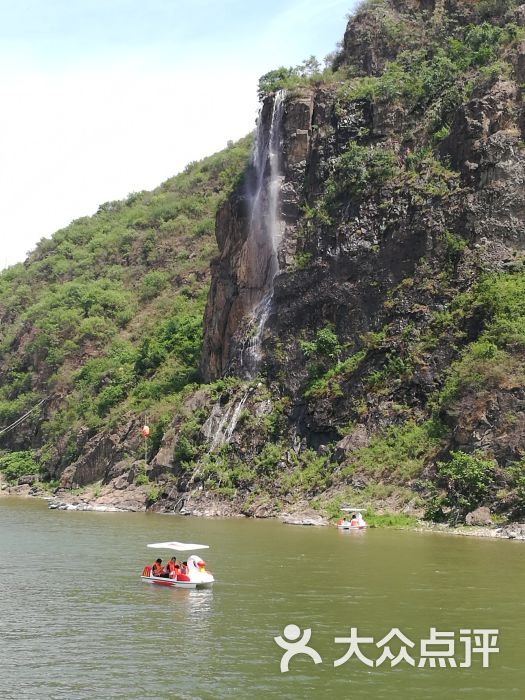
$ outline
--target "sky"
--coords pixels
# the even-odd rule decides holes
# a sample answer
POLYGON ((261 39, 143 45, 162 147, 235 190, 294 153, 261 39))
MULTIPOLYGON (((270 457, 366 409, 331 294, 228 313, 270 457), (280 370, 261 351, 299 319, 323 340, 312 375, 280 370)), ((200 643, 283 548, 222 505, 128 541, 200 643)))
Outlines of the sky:
POLYGON ((254 129, 257 112, 257 82, 260 75, 281 65, 296 65, 313 54, 322 60, 343 37, 347 15, 356 0, 158 0, 0 0, 0 227, 1 237, 0 268, 22 261, 37 242, 77 218, 95 213, 101 203, 126 197, 131 192, 152 189, 184 168, 187 163, 214 153, 254 129))

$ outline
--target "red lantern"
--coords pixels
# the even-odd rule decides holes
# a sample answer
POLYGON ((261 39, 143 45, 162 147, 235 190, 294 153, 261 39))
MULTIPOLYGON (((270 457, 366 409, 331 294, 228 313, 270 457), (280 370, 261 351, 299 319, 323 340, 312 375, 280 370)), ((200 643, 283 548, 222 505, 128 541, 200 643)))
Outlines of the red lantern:
POLYGON ((144 425, 142 429, 142 433, 145 439, 146 438, 148 437, 150 433, 150 429, 148 425, 144 425))

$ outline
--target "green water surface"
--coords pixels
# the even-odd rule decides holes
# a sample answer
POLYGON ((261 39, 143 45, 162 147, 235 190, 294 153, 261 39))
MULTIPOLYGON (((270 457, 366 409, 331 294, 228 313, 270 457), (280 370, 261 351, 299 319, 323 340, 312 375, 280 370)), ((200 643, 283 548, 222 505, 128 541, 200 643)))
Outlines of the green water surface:
MULTIPOLYGON (((186 518, 154 514, 62 512, 48 510, 45 501, 2 498, 0 504, 0 698, 68 699, 117 698, 261 699, 270 698, 300 698, 384 700, 494 700, 525 697, 525 666, 523 662, 524 620, 525 543, 468 538, 390 530, 344 533, 332 528, 303 528, 267 521, 186 518), (152 562, 156 552, 146 549, 146 543, 173 539, 210 544, 204 558, 218 580, 211 591, 188 591, 150 586, 138 578, 144 564, 152 562), (460 629, 497 628, 499 652, 491 654, 489 668, 483 668, 478 654, 469 668, 418 668, 419 645, 433 627, 459 635, 460 629), (373 659, 381 654, 375 644, 395 626, 414 643, 415 665, 369 667, 354 658, 335 668, 334 661, 343 656, 348 646, 334 642, 336 637, 348 637, 353 626, 360 636, 374 638, 374 644, 361 646, 364 654, 373 659), (281 650, 273 640, 289 623, 312 631, 310 644, 323 658, 319 665, 304 655, 292 658, 289 673, 280 673, 281 650)), ((458 643, 456 662, 463 660, 463 646, 458 643)), ((393 653, 400 643, 391 642, 393 653)))

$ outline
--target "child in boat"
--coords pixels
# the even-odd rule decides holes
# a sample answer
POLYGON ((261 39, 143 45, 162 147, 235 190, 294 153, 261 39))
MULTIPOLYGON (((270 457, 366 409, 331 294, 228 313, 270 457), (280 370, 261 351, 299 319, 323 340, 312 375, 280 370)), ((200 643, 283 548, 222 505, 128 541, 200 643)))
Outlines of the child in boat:
POLYGON ((180 573, 184 575, 188 575, 188 566, 186 561, 184 561, 181 568, 180 573))

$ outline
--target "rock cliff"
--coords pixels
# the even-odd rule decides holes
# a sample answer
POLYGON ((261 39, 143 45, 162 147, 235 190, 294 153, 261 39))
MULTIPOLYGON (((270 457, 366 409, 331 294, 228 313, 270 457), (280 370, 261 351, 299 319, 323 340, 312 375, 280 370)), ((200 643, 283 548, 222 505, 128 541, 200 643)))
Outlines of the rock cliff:
MULTIPOLYGON (((524 451, 521 400, 523 378, 514 361, 523 351, 518 339, 498 338, 489 299, 478 299, 480 286, 520 285, 524 238, 524 166, 522 82, 523 58, 523 8, 500 10, 470 3, 413 3, 368 3, 350 21, 332 81, 312 80, 309 85, 293 85, 286 94, 283 118, 283 159, 280 213, 286 229, 279 248, 280 270, 275 280, 272 308, 264 330, 262 373, 277 400, 286 399, 285 439, 340 455, 351 484, 402 481, 420 491, 426 477, 440 484, 435 462, 458 450, 488 456, 502 469, 520 461, 524 451), (392 454, 380 471, 363 467, 369 455, 347 448, 349 435, 357 435, 361 450, 380 445, 389 431, 408 432, 431 422, 438 434, 413 460, 420 465, 401 474, 392 454), (479 345, 490 339, 494 359, 483 368, 481 358, 469 377, 459 376, 479 345), (496 379, 491 372, 499 361, 509 370, 496 379)), ((251 308, 243 302, 249 206, 242 188, 227 201, 217 217, 216 230, 220 254, 214 262, 206 315, 202 371, 208 381, 237 371, 236 360, 246 332, 243 322, 251 308)), ((268 131, 273 92, 266 97, 260 117, 268 131)), ((500 474, 497 481, 503 492, 514 479, 500 474)), ((400 448, 399 462, 408 459, 400 448)))

